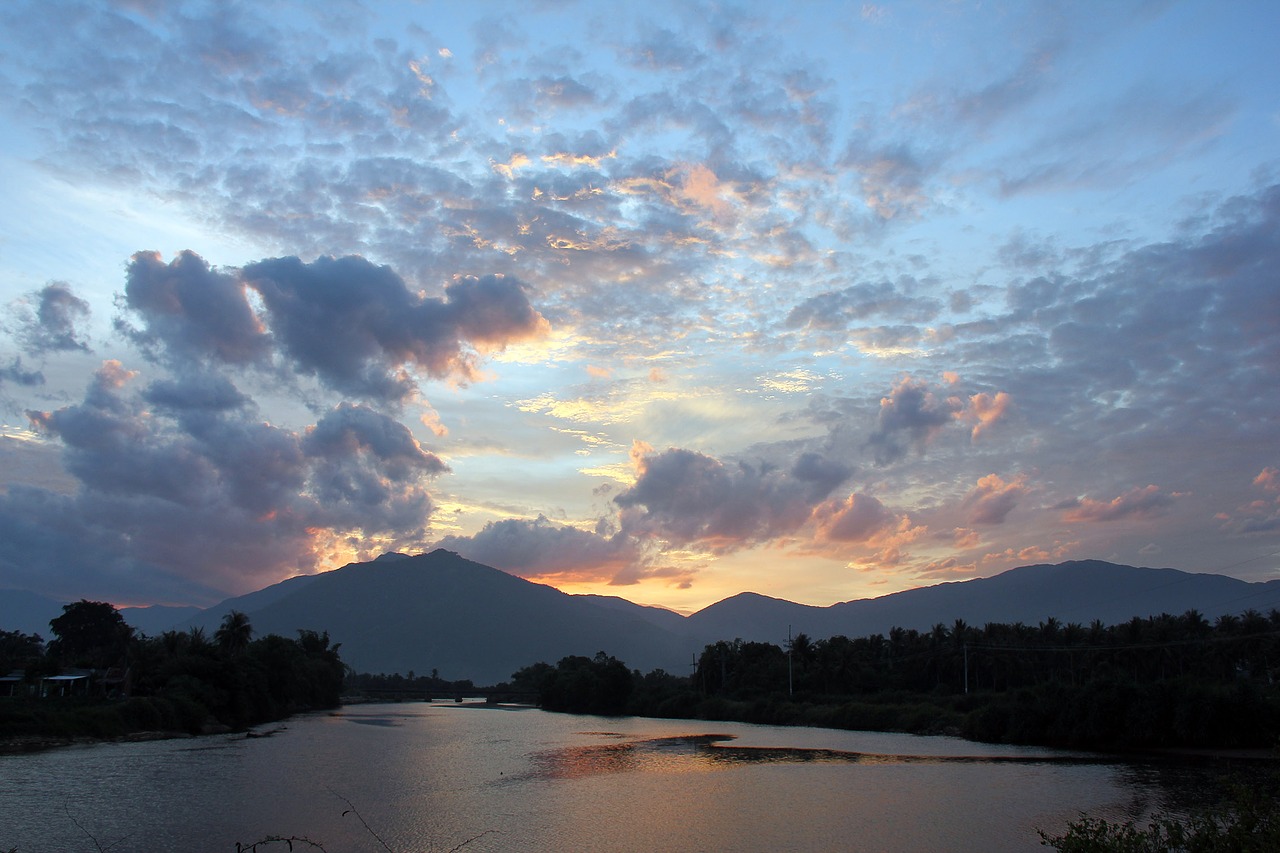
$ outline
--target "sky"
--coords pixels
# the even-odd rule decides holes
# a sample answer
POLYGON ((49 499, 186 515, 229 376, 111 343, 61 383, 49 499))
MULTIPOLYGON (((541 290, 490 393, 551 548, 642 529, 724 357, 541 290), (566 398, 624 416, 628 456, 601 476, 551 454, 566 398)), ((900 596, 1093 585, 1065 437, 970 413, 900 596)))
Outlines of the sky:
POLYGON ((60 599, 205 606, 285 579, 395 552, 446 548, 536 582, 690 612, 744 590, 821 606, 1040 563, 1087 558, 1264 580, 1280 577, 1280 275, 1280 4, 1269 2, 429 2, 214 2, 14 0, 0 36, 0 585, 60 599))

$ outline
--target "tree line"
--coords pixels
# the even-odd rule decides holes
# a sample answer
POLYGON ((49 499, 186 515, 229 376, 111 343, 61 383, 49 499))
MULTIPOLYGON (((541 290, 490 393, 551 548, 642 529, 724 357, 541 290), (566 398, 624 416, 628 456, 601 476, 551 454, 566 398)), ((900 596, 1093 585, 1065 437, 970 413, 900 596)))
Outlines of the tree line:
POLYGON ((1036 625, 988 623, 980 628, 959 620, 924 631, 895 628, 886 634, 813 640, 801 632, 784 645, 724 640, 705 646, 688 677, 658 671, 643 676, 607 655, 565 658, 554 667, 542 662, 514 673, 512 685, 535 692, 546 710, 739 720, 754 722, 958 734, 982 741, 1101 748, 1276 746, 1280 727, 1280 611, 1223 616, 1212 622, 1193 609, 1179 616, 1164 614, 1109 626, 1096 621, 1088 625, 1049 619, 1036 625))
POLYGON ((247 615, 236 611, 229 612, 211 637, 201 628, 167 631, 154 637, 136 633, 110 603, 83 600, 63 606, 63 614, 50 621, 53 639, 46 645, 38 635, 0 630, 0 673, 22 672, 21 682, 9 684, 11 696, 0 702, 0 735, 105 737, 146 730, 201 732, 222 728, 237 729, 282 718, 302 709, 338 706, 345 672, 337 644, 331 642, 327 633, 299 629, 296 639, 273 634, 256 638, 247 615), (83 675, 65 698, 47 698, 49 677, 65 673, 83 675))

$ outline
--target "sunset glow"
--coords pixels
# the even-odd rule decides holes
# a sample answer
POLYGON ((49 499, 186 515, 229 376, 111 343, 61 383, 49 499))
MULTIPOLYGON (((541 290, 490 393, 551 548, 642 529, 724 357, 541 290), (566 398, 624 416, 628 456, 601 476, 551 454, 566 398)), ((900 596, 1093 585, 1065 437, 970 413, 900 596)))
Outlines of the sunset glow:
POLYGON ((729 4, 186 3, 18 1, 0 35, 0 177, 9 200, 0 215, 0 584, 57 598, 202 605, 358 559, 441 547, 532 580, 690 612, 745 589, 820 606, 1042 562, 1090 558, 1270 580, 1280 567, 1280 69, 1274 57, 1280 7, 1269 3, 1056 4, 1036 2, 729 4))

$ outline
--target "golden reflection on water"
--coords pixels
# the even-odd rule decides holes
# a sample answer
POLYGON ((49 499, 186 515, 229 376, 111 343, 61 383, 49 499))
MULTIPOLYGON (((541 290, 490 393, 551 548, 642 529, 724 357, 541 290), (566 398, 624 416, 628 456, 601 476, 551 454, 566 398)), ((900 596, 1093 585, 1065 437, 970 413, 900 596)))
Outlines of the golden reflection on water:
POLYGON ((876 765, 928 763, 972 764, 976 763, 1081 764, 1098 763, 1101 759, 1084 755, 1036 756, 991 756, 874 754, 819 748, 737 746, 730 743, 736 736, 725 734, 697 734, 638 739, 616 732, 579 732, 579 734, 609 739, 607 743, 570 746, 538 752, 530 756, 532 767, 527 773, 510 777, 510 781, 533 779, 574 779, 605 774, 638 772, 695 773, 723 770, 742 765, 835 763, 876 765))

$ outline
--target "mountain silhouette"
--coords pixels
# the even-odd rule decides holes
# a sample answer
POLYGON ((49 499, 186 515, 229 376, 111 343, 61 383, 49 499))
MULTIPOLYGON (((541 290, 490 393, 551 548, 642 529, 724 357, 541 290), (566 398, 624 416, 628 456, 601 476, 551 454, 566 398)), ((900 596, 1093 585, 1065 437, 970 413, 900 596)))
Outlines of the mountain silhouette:
POLYGON ((264 591, 226 602, 202 614, 192 623, 214 631, 227 611, 237 609, 248 614, 256 634, 275 633, 294 637, 298 629, 324 630, 339 644, 343 660, 358 671, 427 674, 437 669, 441 677, 452 680, 468 678, 482 685, 507 680, 517 669, 538 661, 554 662, 570 654, 590 656, 603 650, 642 670, 669 667, 689 657, 687 642, 638 614, 647 608, 619 601, 606 605, 530 582, 442 549, 418 556, 396 555, 345 567, 297 582, 289 593, 262 603, 264 591))
MULTIPOLYGON (((803 633, 816 640, 835 635, 854 637, 888 633, 893 626, 924 631, 941 622, 949 627, 958 619, 978 628, 989 622, 1038 624, 1051 618, 1088 625, 1094 619, 1108 625, 1165 613, 1179 615, 1194 608, 1210 620, 1248 610, 1280 609, 1280 580, 1253 584, 1221 575, 1128 566, 1093 560, 1023 566, 992 577, 953 582, 818 608, 745 591, 687 616, 610 596, 573 595, 519 578, 442 549, 418 556, 390 554, 325 573, 294 578, 224 602, 174 626, 158 626, 167 611, 122 610, 127 620, 153 635, 166 627, 202 627, 212 634, 230 609, 248 614, 257 637, 271 632, 293 637, 299 629, 327 631, 347 664, 361 672, 427 674, 436 669, 443 678, 489 684, 507 680, 517 669, 542 660, 551 664, 568 655, 591 656, 601 650, 644 672, 658 668, 682 675, 709 642, 739 639, 783 644, 789 634, 803 633)), ((48 619, 62 612, 59 602, 18 591, 0 591, 0 628, 37 632, 49 640, 48 619)), ((174 608, 175 620, 188 612, 174 608)))
POLYGON ((1065 622, 1116 624, 1134 618, 1197 609, 1210 620, 1227 613, 1280 608, 1280 582, 1251 583, 1220 575, 1134 567, 1093 560, 1025 566, 991 577, 925 587, 874 598, 817 607, 751 593, 735 595, 688 616, 607 596, 571 595, 471 561, 447 550, 416 556, 388 555, 323 574, 292 579, 214 607, 192 622, 214 631, 225 613, 234 608, 250 615, 256 634, 271 632, 293 636, 297 629, 327 630, 347 663, 359 671, 427 674, 435 668, 448 679, 469 678, 479 684, 507 680, 514 671, 532 663, 605 651, 641 671, 659 668, 682 675, 708 642, 739 639, 782 644, 790 634, 806 633, 811 639, 888 633, 892 627, 923 630, 960 619, 977 627, 989 622, 1022 622, 1033 625, 1053 617, 1065 622))

